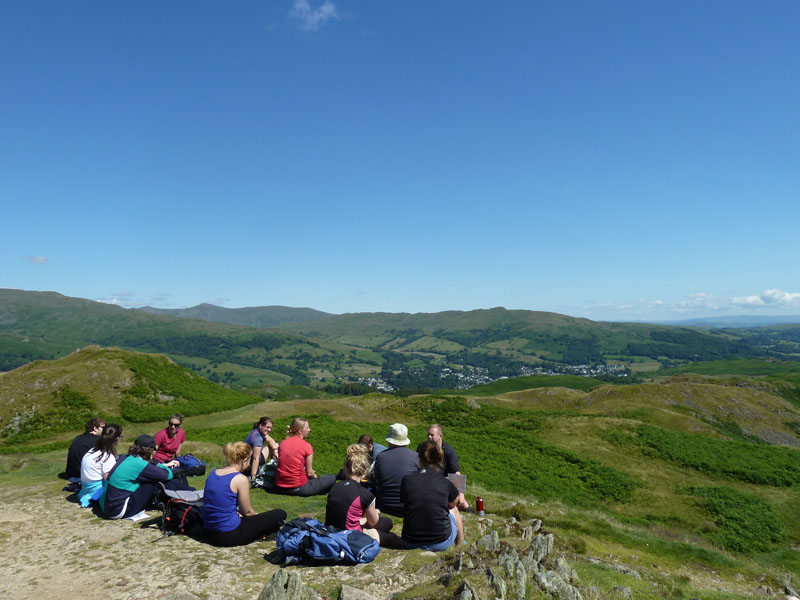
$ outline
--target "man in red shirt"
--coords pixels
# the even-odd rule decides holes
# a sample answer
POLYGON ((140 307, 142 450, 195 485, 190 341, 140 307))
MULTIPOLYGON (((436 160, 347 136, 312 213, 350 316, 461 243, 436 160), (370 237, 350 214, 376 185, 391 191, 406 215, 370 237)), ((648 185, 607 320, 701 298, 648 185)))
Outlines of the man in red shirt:
POLYGON ((180 456, 180 450, 183 443, 186 439, 185 431, 181 427, 183 418, 181 414, 176 413, 170 417, 168 427, 158 432, 155 436, 155 441, 157 450, 154 456, 155 462, 160 463, 166 462, 170 460, 174 457, 180 456))

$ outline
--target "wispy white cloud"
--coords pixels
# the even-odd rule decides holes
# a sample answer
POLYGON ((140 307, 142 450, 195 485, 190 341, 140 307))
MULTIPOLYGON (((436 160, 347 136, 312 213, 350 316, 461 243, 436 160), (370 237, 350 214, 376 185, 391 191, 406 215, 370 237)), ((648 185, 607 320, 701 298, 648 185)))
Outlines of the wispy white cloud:
POLYGON ((24 256, 22 259, 35 264, 46 264, 50 259, 46 256, 24 256))
POLYGON ((308 0, 295 0, 288 16, 296 22, 301 29, 307 32, 314 32, 331 19, 340 19, 335 4, 330 0, 326 0, 317 8, 313 8, 308 0))
POLYGON ((149 301, 149 305, 155 307, 170 307, 170 293, 158 293, 156 294, 152 295, 149 301))
POLYGON ((677 319, 699 317, 738 315, 750 314, 755 315, 786 315, 800 309, 800 293, 771 289, 754 295, 734 296, 717 295, 706 293, 697 293, 675 301, 639 299, 633 302, 619 303, 592 303, 581 307, 582 315, 590 318, 631 319, 677 319))

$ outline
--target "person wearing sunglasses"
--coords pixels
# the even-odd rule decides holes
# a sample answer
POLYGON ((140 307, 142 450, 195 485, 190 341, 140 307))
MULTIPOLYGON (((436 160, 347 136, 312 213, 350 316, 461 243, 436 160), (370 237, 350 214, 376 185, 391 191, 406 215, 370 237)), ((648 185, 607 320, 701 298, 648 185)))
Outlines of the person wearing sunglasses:
POLYGON ((174 457, 180 456, 180 452, 181 446, 186 439, 185 431, 181 427, 183 419, 182 414, 174 413, 169 419, 168 427, 160 431, 155 435, 156 449, 154 460, 157 463, 163 463, 169 461, 174 457))

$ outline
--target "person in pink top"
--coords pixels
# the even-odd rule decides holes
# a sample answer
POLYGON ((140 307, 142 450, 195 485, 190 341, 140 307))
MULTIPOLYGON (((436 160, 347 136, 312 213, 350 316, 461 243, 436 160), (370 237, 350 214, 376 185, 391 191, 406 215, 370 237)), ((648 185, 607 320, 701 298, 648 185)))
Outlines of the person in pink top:
POLYGON ((309 496, 327 493, 336 481, 334 475, 323 475, 318 477, 313 468, 313 447, 305 440, 310 431, 308 420, 303 418, 294 418, 289 426, 287 438, 279 444, 277 473, 275 479, 278 492, 286 495, 309 496))
POLYGON ((168 427, 158 432, 155 436, 155 441, 157 450, 154 456, 154 461, 158 463, 163 463, 169 461, 174 457, 180 456, 180 450, 183 443, 186 439, 185 431, 181 428, 183 416, 177 413, 170 416, 168 427))

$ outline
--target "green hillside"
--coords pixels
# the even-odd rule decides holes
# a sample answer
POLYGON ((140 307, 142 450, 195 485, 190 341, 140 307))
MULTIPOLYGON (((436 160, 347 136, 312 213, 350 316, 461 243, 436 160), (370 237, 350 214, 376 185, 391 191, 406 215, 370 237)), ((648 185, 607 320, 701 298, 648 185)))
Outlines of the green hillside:
POLYGON ((218 385, 176 364, 164 356, 90 346, 61 359, 53 361, 37 361, 0 376, 0 444, 7 446, 44 439, 52 441, 52 436, 82 427, 91 417, 100 415, 128 422, 165 421, 174 411, 189 416, 226 411, 262 401, 259 397, 238 392, 218 385))
MULTIPOLYGON (((447 441, 456 448, 468 480, 468 496, 483 495, 491 518, 542 519, 559 541, 559 550, 581 574, 583 586, 596 585, 607 598, 615 585, 628 584, 642 598, 745 598, 766 577, 772 582, 800 568, 800 523, 796 518, 800 497, 800 409, 781 396, 791 382, 739 376, 735 378, 685 374, 650 383, 621 386, 593 383, 588 390, 559 387, 507 388, 492 396, 487 386, 478 396, 390 396, 374 394, 349 398, 320 396, 270 403, 215 385, 162 357, 111 349, 88 348, 60 360, 38 362, 0 376, 0 407, 5 436, 0 451, 15 455, 0 461, 0 485, 24 487, 63 466, 65 444, 81 429, 85 415, 98 413, 122 422, 127 435, 163 428, 164 416, 175 409, 186 413, 187 449, 218 466, 222 444, 245 437, 255 419, 269 413, 279 436, 294 415, 310 417, 317 472, 337 472, 346 446, 366 431, 381 441, 391 422, 407 422, 413 445, 424 439, 429 422, 442 423, 447 441), (596 568, 597 560, 631 565, 641 576, 641 580, 596 568), (11 433, 9 416, 23 406, 36 406, 34 417, 11 433), (40 451, 35 460, 23 452, 40 451)), ((293 514, 324 514, 324 498, 290 499, 253 493, 255 507, 284 506, 293 514)), ((468 535, 479 535, 468 514, 468 535)))
MULTIPOLYGON (((731 330, 710 331, 648 324, 595 322, 552 313, 499 309, 425 314, 364 313, 326 316, 266 329, 154 314, 46 292, 0 290, 0 370, 10 370, 33 360, 58 358, 89 344, 163 354, 211 380, 233 388, 273 396, 287 386, 312 386, 341 393, 349 384, 365 381, 394 390, 463 390, 495 381, 499 387, 469 394, 492 394, 535 384, 512 381, 519 376, 581 376, 586 381, 573 384, 582 390, 601 381, 627 383, 661 366, 672 366, 721 359, 751 360, 767 351, 763 332, 736 333, 731 330)), ((779 348, 786 349, 793 330, 779 327, 768 330, 787 338, 774 343, 768 353, 780 356, 779 348)), ((304 318, 320 316, 308 309, 297 309, 304 318)), ((207 318, 215 317, 217 306, 200 312, 207 318)), ((542 385, 565 385, 554 380, 542 385)))
POLYGON ((190 308, 182 309, 166 309, 150 307, 144 307, 136 310, 154 314, 158 314, 182 318, 204 320, 248 327, 267 328, 279 326, 285 323, 314 320, 330 314, 309 308, 297 308, 281 306, 248 307, 231 309, 204 303, 190 308))
POLYGON ((66 297, 53 292, 28 292, 16 290, 0 290, 0 369, 11 369, 36 359, 54 359, 89 344, 118 347, 165 354, 211 379, 265 391, 270 387, 292 384, 308 384, 316 373, 338 366, 343 371, 368 369, 369 365, 361 364, 353 349, 334 343, 318 343, 303 336, 283 331, 258 329, 151 314, 87 300, 66 297))

